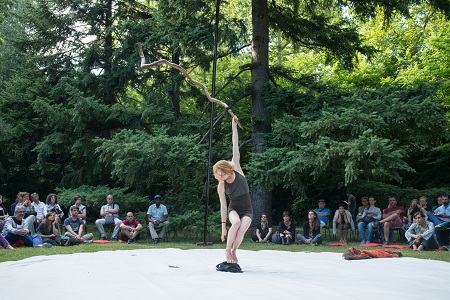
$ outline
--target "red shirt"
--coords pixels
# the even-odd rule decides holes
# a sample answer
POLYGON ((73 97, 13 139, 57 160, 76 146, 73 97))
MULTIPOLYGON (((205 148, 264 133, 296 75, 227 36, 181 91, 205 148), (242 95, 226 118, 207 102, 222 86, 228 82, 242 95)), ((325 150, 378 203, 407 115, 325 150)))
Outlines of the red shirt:
POLYGON ((128 219, 126 219, 122 221, 123 224, 130 227, 135 228, 141 223, 135 219, 131 222, 128 221, 128 219))
POLYGON ((390 207, 383 210, 383 214, 387 214, 391 212, 396 210, 400 210, 401 212, 399 216, 401 220, 403 220, 404 214, 404 208, 401 206, 393 206, 395 207, 390 207))

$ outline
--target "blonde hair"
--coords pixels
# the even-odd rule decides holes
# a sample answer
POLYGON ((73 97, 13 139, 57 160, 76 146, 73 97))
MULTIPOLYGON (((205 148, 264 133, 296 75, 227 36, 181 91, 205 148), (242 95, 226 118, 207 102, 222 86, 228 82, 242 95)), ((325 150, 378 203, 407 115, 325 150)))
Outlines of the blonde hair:
POLYGON ((218 170, 220 170, 225 173, 230 175, 233 174, 234 170, 234 166, 232 162, 224 160, 219 160, 213 167, 213 173, 215 178, 220 181, 221 179, 221 178, 218 174, 218 170))

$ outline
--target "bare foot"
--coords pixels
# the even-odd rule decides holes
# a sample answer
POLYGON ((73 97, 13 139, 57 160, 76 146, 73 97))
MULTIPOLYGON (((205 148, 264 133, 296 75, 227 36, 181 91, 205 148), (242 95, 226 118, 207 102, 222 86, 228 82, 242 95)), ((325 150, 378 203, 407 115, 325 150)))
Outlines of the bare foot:
POLYGON ((233 263, 237 263, 236 264, 238 263, 238 259, 236 253, 236 249, 233 249, 231 252, 232 257, 233 261, 233 263))
POLYGON ((231 253, 232 252, 227 251, 225 252, 226 256, 226 259, 227 263, 234 263, 233 261, 233 257, 231 253))

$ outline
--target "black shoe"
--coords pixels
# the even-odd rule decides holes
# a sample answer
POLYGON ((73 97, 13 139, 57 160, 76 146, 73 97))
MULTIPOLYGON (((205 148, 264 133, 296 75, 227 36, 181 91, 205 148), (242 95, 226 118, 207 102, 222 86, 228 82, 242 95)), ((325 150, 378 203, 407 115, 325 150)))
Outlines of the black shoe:
POLYGON ((108 240, 106 236, 102 236, 101 239, 102 240, 108 240))
POLYGON ((154 244, 158 244, 159 243, 159 239, 158 238, 154 238, 156 239, 153 239, 154 244))

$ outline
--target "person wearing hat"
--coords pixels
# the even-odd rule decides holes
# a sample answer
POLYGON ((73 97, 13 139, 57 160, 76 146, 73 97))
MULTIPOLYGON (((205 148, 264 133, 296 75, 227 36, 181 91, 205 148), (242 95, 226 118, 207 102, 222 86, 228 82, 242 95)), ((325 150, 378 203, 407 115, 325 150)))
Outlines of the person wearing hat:
POLYGON ((327 208, 325 208, 325 204, 326 204, 324 199, 319 199, 317 203, 318 203, 318 208, 314 209, 314 210, 317 214, 320 220, 320 227, 322 228, 326 225, 328 224, 329 217, 331 213, 331 210, 327 208))
POLYGON ((154 196, 154 204, 150 205, 147 212, 148 220, 149 224, 148 224, 151 236, 154 243, 159 243, 159 241, 165 237, 168 224, 170 223, 167 220, 168 216, 168 212, 166 206, 161 204, 162 196, 158 194, 154 196), (159 235, 155 229, 161 229, 159 235))

